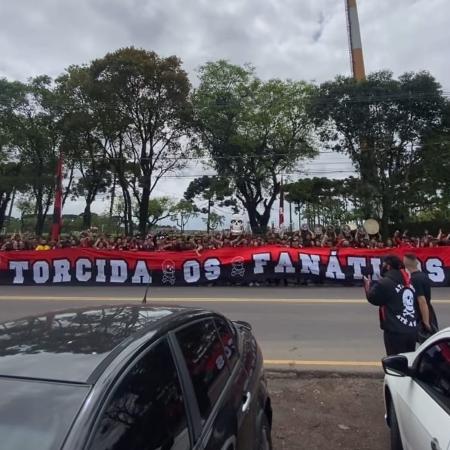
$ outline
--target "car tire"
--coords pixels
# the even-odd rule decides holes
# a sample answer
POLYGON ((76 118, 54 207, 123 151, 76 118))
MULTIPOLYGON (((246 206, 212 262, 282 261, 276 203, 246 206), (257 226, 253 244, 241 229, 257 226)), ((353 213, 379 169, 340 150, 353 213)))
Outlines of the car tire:
POLYGON ((273 450, 272 444, 271 431, 271 427, 268 419, 265 413, 264 413, 262 417, 261 424, 261 430, 259 439, 259 443, 258 450, 273 450))
POLYGON ((391 446, 391 450, 403 450, 400 432, 397 418, 394 406, 392 402, 390 404, 390 434, 391 446))

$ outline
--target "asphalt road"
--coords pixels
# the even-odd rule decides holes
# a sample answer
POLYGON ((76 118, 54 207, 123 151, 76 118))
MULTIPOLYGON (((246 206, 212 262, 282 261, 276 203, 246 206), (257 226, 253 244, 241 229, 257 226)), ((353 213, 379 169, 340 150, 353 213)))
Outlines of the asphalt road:
MULTIPOLYGON (((179 304, 210 309, 221 312, 231 319, 250 321, 263 351, 267 366, 309 366, 317 368, 338 367, 375 371, 383 354, 381 334, 378 325, 377 309, 363 300, 362 288, 336 287, 311 287, 249 288, 196 287, 182 288, 152 288, 147 301, 159 304, 179 304)), ((119 303, 134 303, 142 301, 143 287, 46 287, 0 286, 0 322, 37 313, 83 306, 119 303)), ((433 291, 435 306, 441 326, 450 326, 450 288, 440 288, 433 291)))

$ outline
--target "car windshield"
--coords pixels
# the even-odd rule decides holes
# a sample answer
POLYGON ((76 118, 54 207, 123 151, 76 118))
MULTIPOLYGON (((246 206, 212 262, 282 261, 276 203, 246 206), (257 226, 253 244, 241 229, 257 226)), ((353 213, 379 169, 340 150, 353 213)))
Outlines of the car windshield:
POLYGON ((76 415, 83 403, 89 391, 89 386, 13 379, 0 378, 0 437, 1 441, 0 448, 11 450, 59 450, 76 415))

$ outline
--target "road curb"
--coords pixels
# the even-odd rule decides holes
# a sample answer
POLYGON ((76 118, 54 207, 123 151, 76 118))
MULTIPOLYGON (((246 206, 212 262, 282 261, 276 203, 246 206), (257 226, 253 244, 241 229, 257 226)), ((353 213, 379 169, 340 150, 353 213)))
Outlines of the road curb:
POLYGON ((383 379, 384 375, 383 370, 358 370, 339 369, 333 370, 326 369, 322 370, 282 368, 273 368, 267 369, 266 367, 265 371, 267 379, 277 379, 281 378, 296 379, 306 379, 329 378, 345 378, 374 379, 383 379))

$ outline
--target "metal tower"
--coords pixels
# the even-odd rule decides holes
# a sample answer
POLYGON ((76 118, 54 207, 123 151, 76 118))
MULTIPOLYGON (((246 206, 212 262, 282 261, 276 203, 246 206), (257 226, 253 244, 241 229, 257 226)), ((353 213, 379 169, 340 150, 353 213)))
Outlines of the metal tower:
POLYGON ((354 78, 359 81, 366 79, 365 71, 363 53, 357 6, 357 0, 345 0, 346 6, 347 20, 351 61, 352 69, 354 78))

